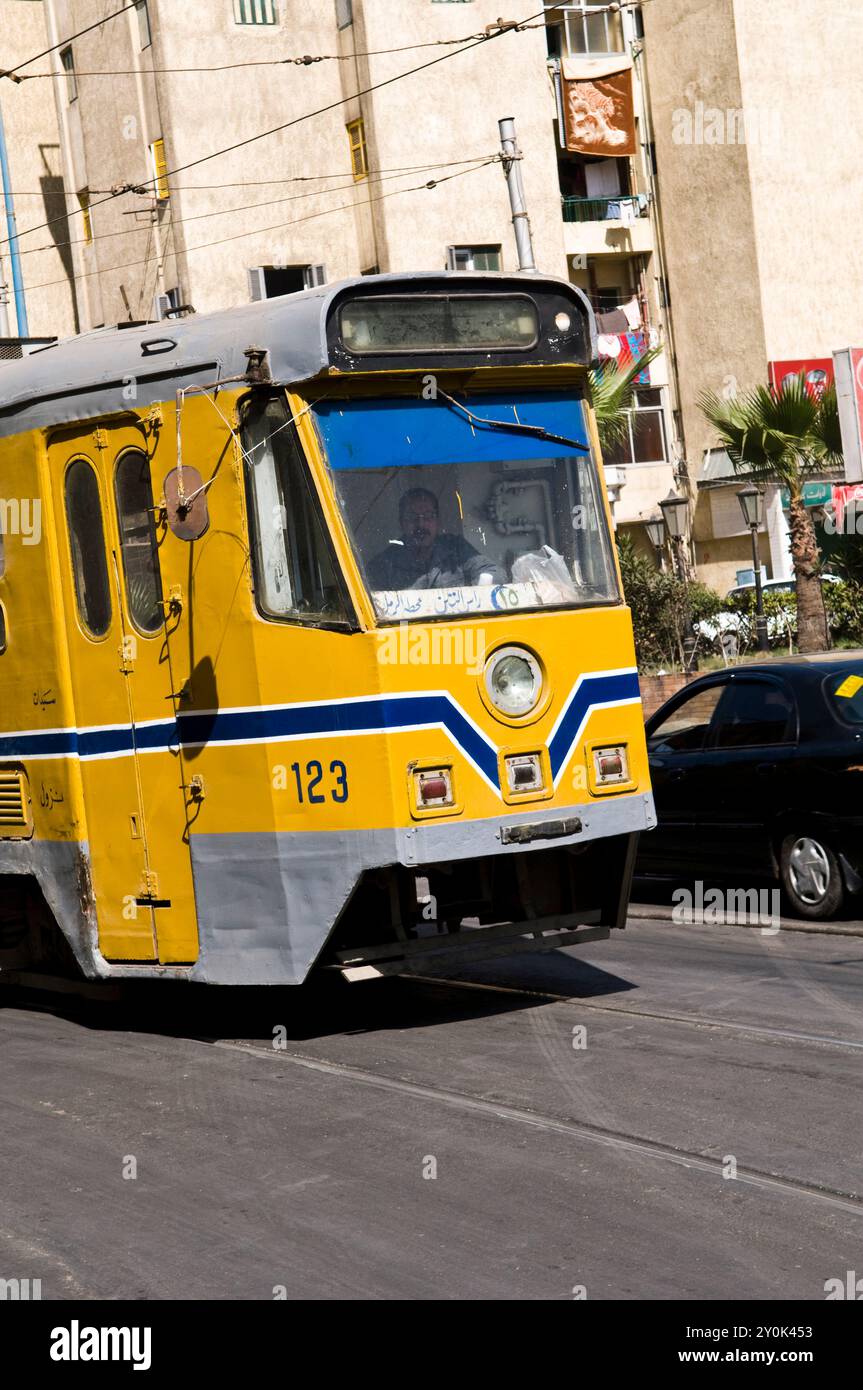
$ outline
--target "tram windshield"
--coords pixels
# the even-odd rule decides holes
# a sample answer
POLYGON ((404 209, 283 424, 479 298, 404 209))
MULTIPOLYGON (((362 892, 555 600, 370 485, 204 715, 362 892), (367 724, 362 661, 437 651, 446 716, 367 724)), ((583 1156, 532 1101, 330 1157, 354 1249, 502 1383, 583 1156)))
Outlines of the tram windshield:
POLYGON ((600 503, 596 466, 588 450, 583 400, 556 392, 509 393, 455 398, 436 391, 430 378, 430 399, 402 398, 331 400, 315 406, 315 415, 342 509, 379 619, 388 621, 549 607, 575 607, 617 601, 618 592, 605 516, 600 503))

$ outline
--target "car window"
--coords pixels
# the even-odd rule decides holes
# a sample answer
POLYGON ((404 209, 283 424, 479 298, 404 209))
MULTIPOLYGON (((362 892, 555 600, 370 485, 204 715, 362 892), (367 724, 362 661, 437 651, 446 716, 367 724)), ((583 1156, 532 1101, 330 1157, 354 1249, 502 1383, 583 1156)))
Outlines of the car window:
POLYGON ((649 751, 654 752, 688 751, 700 749, 704 743, 706 733, 725 686, 718 684, 696 691, 679 705, 655 728, 649 739, 649 751))
POLYGON ((830 675, 825 682, 824 687, 828 702, 836 713, 845 721, 856 724, 863 724, 863 663, 857 663, 852 666, 844 666, 830 675))
POLYGON ((718 748, 739 748, 782 743, 793 740, 795 729, 795 705, 789 690, 772 682, 764 682, 740 680, 728 686, 716 715, 711 745, 718 748))

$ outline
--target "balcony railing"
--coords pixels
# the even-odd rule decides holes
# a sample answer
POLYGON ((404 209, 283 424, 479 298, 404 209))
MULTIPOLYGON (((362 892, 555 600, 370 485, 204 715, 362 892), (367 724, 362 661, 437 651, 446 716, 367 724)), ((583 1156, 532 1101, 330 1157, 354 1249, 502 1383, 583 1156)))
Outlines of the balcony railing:
POLYGON ((600 198, 562 197, 563 221, 568 222, 590 222, 611 220, 627 222, 648 214, 648 204, 645 196, 631 195, 614 195, 600 198))

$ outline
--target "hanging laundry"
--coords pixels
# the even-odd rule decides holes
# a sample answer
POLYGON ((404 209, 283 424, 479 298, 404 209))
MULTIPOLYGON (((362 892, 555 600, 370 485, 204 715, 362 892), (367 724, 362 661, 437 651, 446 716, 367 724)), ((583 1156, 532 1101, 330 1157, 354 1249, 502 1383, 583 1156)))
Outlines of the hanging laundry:
POLYGON ((622 349, 620 336, 616 335, 600 334, 597 340, 598 356, 615 359, 620 356, 622 349))
POLYGON ((632 63, 620 54, 608 59, 581 57, 567 57, 562 60, 561 71, 566 148, 572 152, 613 157, 634 156, 637 152, 634 106, 632 63))
POLYGON ((637 297, 634 297, 621 306, 621 311, 625 315, 627 322, 627 328, 634 331, 641 327, 641 310, 637 297))
POLYGON ((616 335, 625 332, 632 327, 624 311, 618 308, 608 311, 597 313, 597 327, 599 333, 616 335))

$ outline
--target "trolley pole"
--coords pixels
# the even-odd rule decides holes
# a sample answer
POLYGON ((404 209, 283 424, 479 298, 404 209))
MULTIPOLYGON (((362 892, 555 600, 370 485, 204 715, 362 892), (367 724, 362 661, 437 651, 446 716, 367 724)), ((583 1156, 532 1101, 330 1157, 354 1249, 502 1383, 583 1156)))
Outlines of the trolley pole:
POLYGON ((512 219, 518 256, 519 270, 528 273, 538 273, 534 257, 531 233, 524 192, 520 165, 521 155, 517 143, 514 118, 501 118, 499 122, 504 173, 506 178, 512 212, 512 219))

